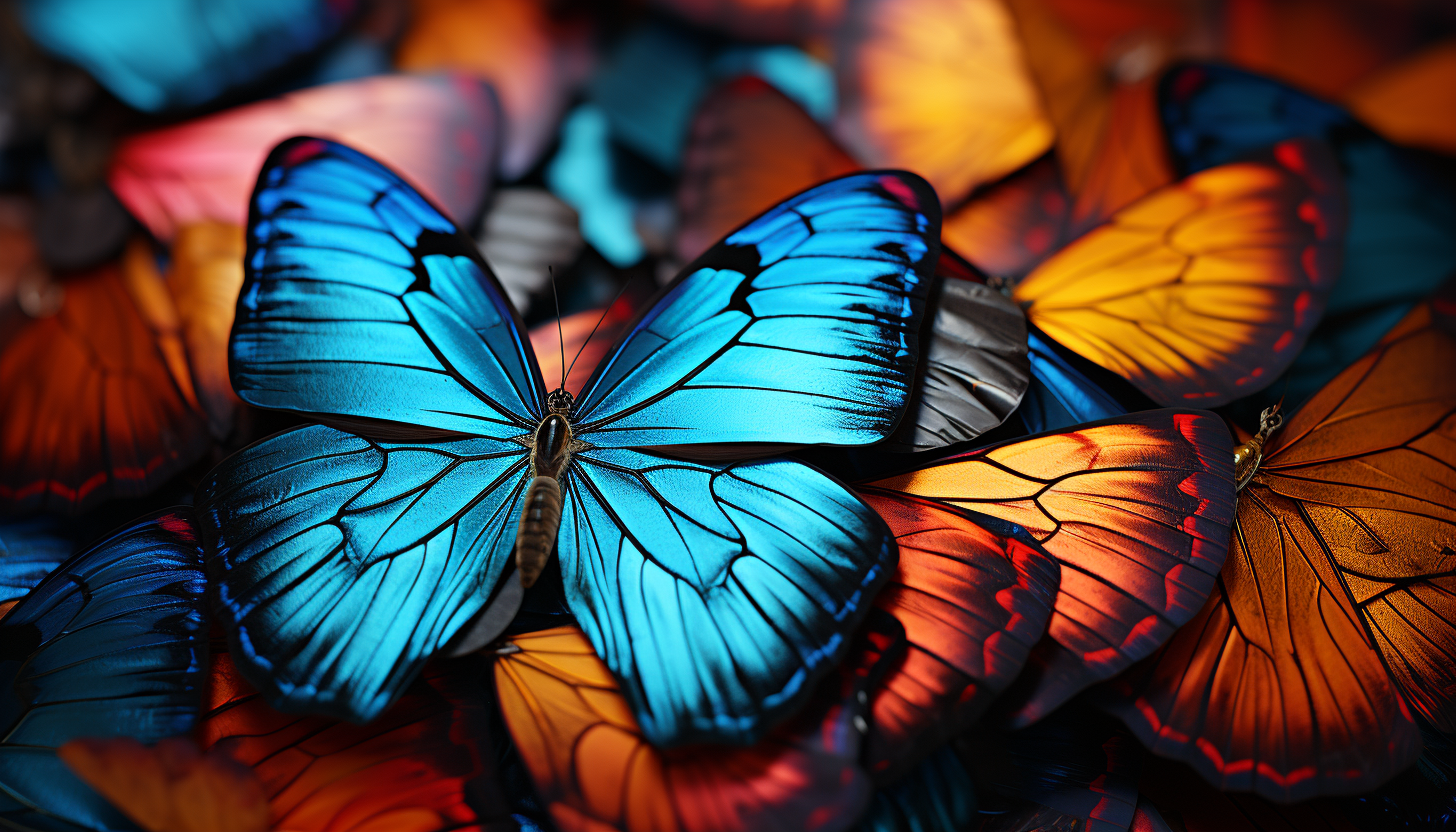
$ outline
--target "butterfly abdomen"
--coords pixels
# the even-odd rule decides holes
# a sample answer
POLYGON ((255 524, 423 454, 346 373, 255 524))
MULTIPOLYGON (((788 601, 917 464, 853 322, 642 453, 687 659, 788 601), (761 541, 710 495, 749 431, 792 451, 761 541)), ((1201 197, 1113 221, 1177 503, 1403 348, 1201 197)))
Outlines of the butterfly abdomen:
POLYGON ((522 587, 530 588, 544 568, 554 546, 562 517, 562 495, 558 480, 548 476, 536 476, 528 486, 515 544, 515 557, 522 587))

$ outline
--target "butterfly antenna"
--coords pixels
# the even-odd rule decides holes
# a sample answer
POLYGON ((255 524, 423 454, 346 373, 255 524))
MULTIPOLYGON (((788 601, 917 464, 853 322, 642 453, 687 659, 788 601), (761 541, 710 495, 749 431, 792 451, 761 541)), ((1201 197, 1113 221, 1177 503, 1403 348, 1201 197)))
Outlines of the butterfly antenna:
POLYGON ((558 331, 560 350, 561 365, 563 369, 561 380, 560 389, 564 390, 566 382, 567 376, 566 364, 564 356, 564 336, 562 328, 561 313, 561 308, 559 302, 559 297, 554 279, 554 268, 548 265, 548 273, 550 279, 557 316, 558 331))
POLYGON ((624 283, 612 301, 607 306, 573 359, 566 373, 569 376, 570 371, 574 366, 576 362, 605 318, 625 292, 632 282, 630 279, 624 283))

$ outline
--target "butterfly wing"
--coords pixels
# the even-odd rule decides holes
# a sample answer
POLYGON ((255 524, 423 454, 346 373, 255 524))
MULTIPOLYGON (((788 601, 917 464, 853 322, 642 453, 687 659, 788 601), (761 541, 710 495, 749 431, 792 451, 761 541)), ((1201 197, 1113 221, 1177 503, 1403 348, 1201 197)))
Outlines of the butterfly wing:
POLYGON ((0 352, 0 388, 6 391, 0 410, 0 501, 13 509, 76 513, 111 498, 145 495, 200 458, 208 446, 207 430, 191 390, 182 343, 166 325, 175 323, 175 310, 150 308, 141 301, 166 297, 166 288, 155 273, 135 272, 130 263, 110 265, 66 281, 61 309, 53 316, 29 321, 0 352))
POLYGON ((484 83, 461 76, 385 75, 319 86, 130 137, 116 149, 107 180, 120 199, 159 239, 170 240, 181 226, 206 221, 243 225, 248 220, 248 201, 259 169, 276 143, 296 135, 323 135, 342 141, 395 167, 458 221, 471 220, 485 195, 496 158, 501 117, 493 92, 484 83))
POLYGON ((1135 203, 1049 259, 1015 287, 1013 297, 1026 308, 1029 320, 1053 339, 1094 362, 1125 377, 1160 404, 1221 404, 1255 391, 1273 381, 1294 358, 1319 317, 1323 300, 1335 278, 1343 235, 1343 201, 1335 168, 1320 146, 1307 143, 1280 144, 1270 162, 1233 164, 1196 174, 1135 203))
POLYGON ((241 227, 224 223, 204 222, 180 227, 172 245, 172 267, 165 281, 180 319, 180 335, 186 350, 188 371, 199 403, 215 439, 226 439, 232 431, 240 401, 232 388, 228 373, 228 341, 239 293, 244 277, 242 262, 245 250, 244 232, 241 227))
POLYGON ((690 125, 677 194, 679 225, 674 248, 681 261, 690 262, 749 219, 769 209, 787 197, 823 181, 855 171, 860 167, 803 108, 762 79, 747 75, 716 88, 703 98, 690 125))
POLYGON ((842 103, 836 132, 860 159, 871 164, 904 167, 926 176, 948 208, 960 204, 977 186, 997 180, 1046 152, 1052 146, 1053 128, 1043 110, 1036 86, 1027 73, 1013 18, 997 0, 958 2, 951 0, 855 0, 847 5, 837 45, 842 103))
POLYGON ((972 828, 977 817, 977 803, 974 785, 965 767, 952 749, 944 748, 915 768, 913 773, 900 782, 877 791, 870 808, 857 827, 855 832, 928 832, 932 830, 959 830, 972 828))
POLYGON ((1231 68, 1191 64, 1170 69, 1160 84, 1160 107, 1176 167, 1185 172, 1201 170, 1295 137, 1322 138, 1335 150, 1344 179, 1349 209, 1343 265, 1327 301, 1323 323, 1311 333, 1306 347, 1288 372, 1287 404, 1301 402, 1365 353, 1421 299, 1445 281, 1456 268, 1456 192, 1438 171, 1369 131, 1341 109, 1269 79, 1231 68))
POLYGON ((1023 725, 1042 717, 1087 685, 1114 675, 1150 653, 1199 610, 1223 562, 1233 511, 1232 444, 1223 422, 1207 412, 1166 410, 1138 413, 1068 431, 1012 441, 931 463, 912 472, 866 484, 869 488, 915 496, 991 516, 1024 527, 1060 563, 1061 579, 1046 637, 1035 651, 1020 681, 1011 691, 1014 724, 1023 725))
POLYGON ((789 199, 735 231, 689 266, 633 327, 587 385, 572 412, 579 435, 600 447, 641 447, 744 443, 859 445, 879 441, 895 429, 906 406, 921 347, 919 325, 939 251, 939 210, 933 193, 920 177, 899 172, 866 172, 832 180, 789 199))
POLYGON ((394 54, 395 66, 406 72, 459 72, 483 80, 497 91, 504 114, 499 168, 502 178, 515 181, 527 173, 550 144, 573 95, 596 61, 589 22, 527 0, 457 0, 419 3, 412 10, 410 23, 394 54))
POLYGON ((784 459, 726 465, 678 461, 627 449, 594 448, 579 452, 563 485, 566 506, 558 541, 566 600, 584 632, 619 680, 645 736, 660 747, 698 741, 751 742, 795 708, 845 652, 849 633, 870 609, 869 599, 887 578, 895 560, 895 543, 883 523, 844 486, 802 463, 784 459))
POLYGON ((740 748, 661 750, 647 740, 611 674, 581 630, 568 626, 516 636, 495 662, 495 677, 502 713, 518 751, 557 827, 564 830, 680 829, 689 832, 748 830, 792 830, 847 824, 864 809, 870 785, 856 762, 861 737, 853 722, 865 716, 859 697, 898 656, 898 636, 890 621, 861 635, 843 671, 826 681, 804 712, 752 747, 740 748))
POLYGON ((1059 566, 1026 531, 1006 522, 894 491, 862 487, 859 494, 888 524, 899 546, 899 566, 875 599, 875 606, 900 621, 908 640, 906 657, 872 693, 872 719, 865 752, 865 764, 878 783, 891 783, 913 774, 914 766, 952 735, 968 727, 1021 670, 1045 629, 1053 608, 1059 580, 1059 566))
POLYGON ((19 599, 27 593, 58 565, 69 557, 73 549, 72 541, 55 520, 47 517, 0 522, 0 618, 19 599))
POLYGON ((184 0, 153 0, 144 6, 121 9, 102 0, 28 0, 20 5, 20 17, 27 33, 49 51, 83 67, 116 96, 139 110, 152 111, 201 105, 234 88, 253 82, 323 44, 342 27, 358 4, 349 0, 227 0, 198 4, 184 0))
POLYGON ((395 174, 357 151, 326 140, 298 138, 281 143, 270 155, 259 176, 251 208, 245 278, 230 346, 232 381, 240 397, 249 404, 313 415, 384 421, 436 431, 506 439, 532 431, 544 410, 544 391, 525 331, 474 245, 455 225, 395 174))
POLYGON ((1071 200, 1064 187, 1055 158, 1045 156, 984 189, 945 217, 942 234, 946 246, 962 255, 983 271, 1010 284, 1015 283, 1048 256, 1060 249, 1071 236, 1071 200))
POLYGON ((1124 684, 1113 708, 1155 752, 1185 760, 1212 782, 1282 800, 1366 790, 1397 773, 1419 753, 1420 742, 1406 704, 1447 731, 1452 726, 1452 657, 1456 655, 1456 580, 1446 560, 1456 547, 1456 448, 1451 435, 1456 386, 1441 369, 1456 358, 1456 340, 1432 326, 1423 306, 1370 355, 1348 368, 1295 415, 1271 444, 1260 470, 1240 495, 1237 530, 1219 587, 1197 619, 1172 640, 1154 667, 1124 684))
POLYGON ((1017 413, 1028 433, 1034 434, 1112 418, 1125 412, 1129 409, 1073 365, 1044 334, 1030 326, 1028 333, 1028 357, 1030 365, 1030 382, 1017 413))
POLYGON ((320 139, 298 139, 280 145, 265 168, 255 197, 245 283, 232 343, 233 384, 246 402, 325 416, 364 435, 315 426, 282 434, 230 458, 203 482, 198 494, 223 616, 239 666, 276 705, 362 720, 378 714, 408 685, 423 665, 487 600, 511 551, 526 467, 526 447, 516 440, 535 428, 544 395, 534 356, 516 317, 466 237, 394 174, 355 151, 320 139))
POLYGON ((207 657, 207 621, 201 555, 189 512, 175 508, 139 521, 64 563, 0 620, 0 736, 0 823, 25 828, 71 828, 66 821, 92 829, 128 828, 125 819, 68 771, 54 753, 61 744, 78 737, 131 737, 147 743, 191 730, 198 715, 207 657))
POLYGON ((1448 39, 1412 55, 1364 79, 1350 91, 1345 100, 1353 115, 1383 135, 1400 144, 1427 148, 1450 155, 1456 152, 1456 98, 1452 98, 1456 85, 1456 43, 1448 39))

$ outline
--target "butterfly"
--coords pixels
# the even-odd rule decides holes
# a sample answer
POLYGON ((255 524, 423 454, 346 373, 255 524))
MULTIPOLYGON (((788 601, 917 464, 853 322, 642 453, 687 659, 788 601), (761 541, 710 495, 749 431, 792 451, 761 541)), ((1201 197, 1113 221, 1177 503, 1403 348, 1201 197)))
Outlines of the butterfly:
POLYGON ((502 715, 517 750, 556 826, 562 829, 619 829, 674 828, 693 832, 844 827, 864 811, 872 788, 858 762, 867 710, 867 691, 899 660, 905 638, 893 618, 871 615, 864 623, 843 663, 821 682, 802 710, 752 746, 726 749, 695 746, 663 750, 649 743, 610 671, 578 627, 565 626, 513 636, 495 651, 494 674, 502 715))
POLYGON ((26 321, 0 351, 0 388, 7 392, 0 404, 0 505, 10 512, 42 510, 75 514, 108 499, 148 494, 203 456, 211 445, 206 422, 190 373, 182 324, 147 244, 136 239, 118 261, 60 283, 59 307, 53 314, 26 321))
POLYGON ((1456 190, 1429 161, 1388 143, 1339 108, 1267 78, 1226 67, 1186 63, 1170 70, 1160 82, 1159 104, 1175 165, 1184 173, 1202 170, 1294 137, 1314 137, 1328 143, 1334 151, 1345 184, 1348 212, 1342 265, 1328 297, 1324 316, 1285 375, 1269 386, 1270 394, 1249 401, 1253 415, 1283 394, 1288 407, 1297 406, 1368 350, 1419 301, 1447 279, 1456 267, 1456 190))
POLYGON ((751 41, 800 42, 831 33, 843 15, 847 0, 654 0, 655 5, 697 25, 707 27, 751 41))
POLYGON ((504 180, 513 181, 526 174, 548 147, 574 93, 584 83, 597 58, 592 42, 593 31, 587 20, 562 14, 529 0, 432 0, 412 4, 412 18, 395 52, 395 65, 404 72, 460 72, 486 81, 497 91, 504 116, 498 172, 504 180))
POLYGON ((82 737, 131 737, 146 743, 190 731, 196 722, 206 675, 208 621, 201 551, 188 509, 170 509, 138 520, 57 567, 0 620, 0 794, 0 822, 19 829, 129 828, 124 817, 70 773, 54 752, 67 741, 82 737))
POLYGON ((150 112, 203 105, 228 92, 257 81, 319 47, 342 28, 359 4, 349 0, 208 0, 155 0, 123 9, 102 0, 27 0, 19 4, 19 19, 27 34, 50 53, 80 65, 116 96, 134 108, 150 112))
POLYGON ((246 223, 249 197, 258 169, 269 151, 280 140, 298 134, 328 135, 352 144, 397 166, 405 175, 460 222, 473 219, 488 190, 499 149, 500 107, 488 85, 462 75, 405 75, 401 73, 319 86, 128 137, 118 145, 107 174, 110 187, 127 207, 159 240, 170 241, 181 226, 210 220, 240 226, 246 223))
POLYGON ((794 445, 874 443, 892 431, 905 407, 920 348, 919 321, 938 251, 937 206, 930 188, 913 175, 885 171, 853 175, 804 192, 746 225, 688 268, 628 332, 578 395, 546 391, 522 328, 470 240, 396 175, 356 151, 319 139, 295 139, 275 148, 254 192, 244 284, 231 343, 232 384, 246 403, 313 416, 328 423, 282 433, 231 457, 206 477, 197 494, 222 614, 239 668, 272 702, 364 721, 384 709, 435 654, 485 608, 497 586, 518 600, 523 581, 506 575, 528 485, 537 499, 540 470, 559 476, 561 516, 559 533, 533 518, 525 527, 539 569, 555 538, 569 609, 620 683, 645 736, 655 744, 752 739, 790 711, 846 649, 846 638, 895 559, 894 542, 878 517, 834 479, 792 460, 720 461, 794 445))
POLYGON ((1450 564, 1456 535, 1456 444, 1453 439, 1456 387, 1442 369, 1456 358, 1456 339, 1433 326, 1428 306, 1419 306, 1366 357, 1347 368, 1271 435, 1261 430, 1262 453, 1239 493, 1237 523, 1224 570, 1204 607, 1149 666, 1120 683, 1110 706, 1154 752, 1186 761, 1212 783, 1282 801, 1368 790, 1413 762, 1421 747, 1411 710, 1444 731, 1453 728, 1453 659, 1456 655, 1456 575, 1450 564))
POLYGON ((935 601, 907 599, 913 619, 891 610, 905 625, 911 648, 902 673, 890 674, 876 698, 868 749, 873 771, 893 771, 981 715, 993 696, 1011 728, 1034 723, 1090 684, 1111 677, 1154 651, 1198 611, 1214 584, 1226 552, 1234 498, 1232 441, 1222 421, 1209 412, 1171 409, 1128 414, 1115 419, 916 462, 902 473, 858 483, 855 489, 885 518, 902 546, 900 566, 889 587, 924 568, 916 583, 935 601), (916 651, 924 651, 923 671, 915 669, 916 651), (976 566, 969 575, 956 559, 976 566), (953 624, 962 615, 974 626, 953 624))
POLYGON ((73 550, 72 541, 53 518, 42 517, 0 522, 0 617, 57 566, 71 555, 73 550))

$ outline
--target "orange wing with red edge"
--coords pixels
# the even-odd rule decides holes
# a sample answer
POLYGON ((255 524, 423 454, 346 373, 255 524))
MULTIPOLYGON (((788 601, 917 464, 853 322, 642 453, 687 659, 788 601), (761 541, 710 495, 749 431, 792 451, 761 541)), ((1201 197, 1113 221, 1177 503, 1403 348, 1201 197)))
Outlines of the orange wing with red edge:
POLYGON ((887 523, 897 538, 900 555, 897 569, 875 599, 875 606, 895 617, 906 630, 907 656, 873 692, 871 729, 867 739, 866 765, 878 782, 896 781, 953 734, 969 726, 1017 675, 1046 628, 1058 587, 1059 566, 1026 531, 1007 523, 894 491, 864 486, 857 492, 887 523))
POLYGON ((1218 588, 1196 620, 1172 640, 1154 666, 1121 684, 1114 710, 1158 753, 1186 760, 1214 784, 1283 800, 1368 790, 1401 770, 1419 754, 1420 742, 1408 705, 1445 732, 1456 728, 1456 419, 1456 339, 1432 324, 1428 307, 1422 305, 1371 352, 1324 387, 1275 435, 1259 471, 1240 495, 1237 530, 1218 588))
POLYGON ((133 248, 123 265, 109 265, 66 281, 62 306, 54 316, 28 321, 0 353, 0 486, 0 507, 74 513, 111 498, 146 494, 201 457, 209 445, 205 425, 196 407, 174 309, 146 251, 133 248))
POLYGON ((1322 313, 1324 300, 1338 273, 1343 241, 1344 196, 1333 158, 1322 145, 1298 139, 1275 147, 1272 160, 1225 165, 1201 172, 1138 201, 1046 261, 1015 287, 1013 298, 1022 304, 1030 321, 1064 346, 1125 377, 1158 403, 1218 405, 1254 392, 1272 382, 1294 358, 1322 313))
POLYGON ((280 713, 270 708, 236 671, 227 653, 214 656, 207 712, 196 733, 211 754, 223 753, 253 770, 267 795, 271 828, 293 832, 431 832, 483 829, 510 816, 509 807, 496 781, 490 747, 490 702, 478 661, 434 664, 387 713, 364 726, 321 718, 280 713))
POLYGON ((1203 411, 1157 410, 980 449, 863 486, 875 492, 898 492, 985 514, 1024 527, 1060 564, 1061 578, 1046 636, 1033 652, 1026 671, 1006 695, 1015 697, 1013 723, 1020 726, 1039 719, 1086 686, 1114 675, 1155 650, 1201 607, 1223 562, 1233 513, 1232 442, 1220 418, 1203 411))
POLYGON ((683 158, 683 171, 678 188, 679 226, 675 243, 676 255, 684 262, 690 262, 733 229, 786 198, 817 183, 860 168, 800 106, 761 79, 744 77, 719 87, 704 98, 691 123, 683 158))
POLYGON ((827 678, 805 710, 752 747, 693 747, 662 751, 645 742, 611 674, 578 628, 561 627, 513 637, 496 660, 495 675, 501 709, 518 751, 557 827, 562 830, 688 832, 844 828, 866 807, 872 789, 857 762, 864 708, 858 700, 903 653, 903 636, 895 622, 871 615, 841 670, 827 678))
POLYGON ((855 0, 848 5, 837 49, 842 104, 836 132, 860 160, 872 165, 909 169, 928 179, 948 209, 962 203, 973 190, 1017 170, 1046 152, 1052 146, 1053 128, 1027 69, 1015 23, 1000 0, 855 0))

